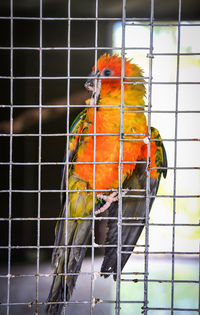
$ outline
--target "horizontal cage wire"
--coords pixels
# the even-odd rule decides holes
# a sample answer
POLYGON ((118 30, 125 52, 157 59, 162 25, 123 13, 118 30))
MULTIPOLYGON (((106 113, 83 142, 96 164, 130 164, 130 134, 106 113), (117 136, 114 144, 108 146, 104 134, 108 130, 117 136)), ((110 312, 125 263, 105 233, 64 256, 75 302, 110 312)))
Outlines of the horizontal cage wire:
POLYGON ((1 67, 0 134, 1 147, 0 164, 2 178, 0 192, 2 210, 0 220, 2 234, 0 244, 1 261, 0 278, 0 314, 110 314, 200 314, 199 200, 200 176, 199 156, 200 150, 199 114, 200 46, 198 39, 200 28, 200 5, 194 0, 189 5, 183 0, 169 1, 167 10, 163 1, 99 0, 62 0, 58 3, 44 0, 21 2, 11 0, 0 4, 0 22, 3 32, 0 42, 1 67))

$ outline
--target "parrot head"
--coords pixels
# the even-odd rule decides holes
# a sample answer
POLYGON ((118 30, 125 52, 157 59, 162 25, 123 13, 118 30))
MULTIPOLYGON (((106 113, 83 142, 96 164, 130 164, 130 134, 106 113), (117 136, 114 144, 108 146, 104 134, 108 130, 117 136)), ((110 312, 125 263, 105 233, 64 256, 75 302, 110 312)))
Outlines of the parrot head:
MULTIPOLYGON (((86 81, 85 86, 89 91, 94 91, 95 85, 95 80, 101 80, 101 98, 115 91, 115 94, 118 90, 120 95, 121 91, 121 57, 115 54, 114 55, 106 54, 101 55, 97 61, 96 70, 94 66, 90 75, 91 78, 86 81)), ((124 62, 125 72, 125 77, 124 82, 133 82, 144 81, 142 77, 143 72, 136 64, 132 63, 132 59, 125 58, 124 62), (132 78, 128 79, 128 77, 136 77, 132 78)), ((132 88, 132 84, 124 84, 124 90, 132 88)))

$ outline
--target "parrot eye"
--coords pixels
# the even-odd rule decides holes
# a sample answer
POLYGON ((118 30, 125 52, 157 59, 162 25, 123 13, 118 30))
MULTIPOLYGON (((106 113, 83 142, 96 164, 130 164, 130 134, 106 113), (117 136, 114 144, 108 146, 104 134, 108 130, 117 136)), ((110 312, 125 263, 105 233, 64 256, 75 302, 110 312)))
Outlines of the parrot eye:
POLYGON ((112 75, 113 72, 108 68, 105 68, 102 72, 103 77, 104 76, 108 76, 107 77, 112 75))

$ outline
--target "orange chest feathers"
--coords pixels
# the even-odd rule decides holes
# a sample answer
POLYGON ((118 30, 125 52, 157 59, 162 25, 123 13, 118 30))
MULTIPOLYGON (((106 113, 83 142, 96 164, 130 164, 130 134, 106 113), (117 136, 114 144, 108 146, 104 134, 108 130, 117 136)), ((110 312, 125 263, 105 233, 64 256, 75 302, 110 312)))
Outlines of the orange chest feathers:
MULTIPOLYGON (((120 143, 119 139, 120 125, 120 113, 119 109, 107 110, 100 110, 96 111, 96 131, 94 127, 94 110, 89 108, 86 119, 86 124, 89 126, 85 136, 81 136, 80 143, 76 157, 76 162, 86 162, 86 164, 76 164, 74 170, 76 175, 88 183, 89 188, 104 189, 118 188, 118 167, 120 143), (87 135, 92 133, 98 134, 95 137, 87 135), (93 176, 95 170, 95 183, 93 183, 94 175, 93 176), (94 161, 97 162, 94 167, 94 161)), ((124 137, 123 138, 123 163, 123 180, 132 173, 136 164, 134 162, 142 158, 142 148, 144 144, 143 140, 138 141, 137 139, 143 139, 147 130, 146 125, 146 119, 143 113, 139 114, 133 113, 124 113, 123 130, 124 137)))

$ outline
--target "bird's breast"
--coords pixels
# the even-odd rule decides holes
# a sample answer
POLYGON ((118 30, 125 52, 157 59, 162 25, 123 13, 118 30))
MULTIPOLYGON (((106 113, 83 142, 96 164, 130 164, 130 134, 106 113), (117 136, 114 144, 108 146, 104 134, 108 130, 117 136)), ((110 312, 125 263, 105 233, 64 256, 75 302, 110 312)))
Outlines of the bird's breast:
MULTIPOLYGON (((88 183, 90 188, 103 189, 118 188, 118 167, 119 163, 120 133, 120 110, 106 110, 105 112, 101 111, 96 111, 96 128, 94 128, 94 114, 89 113, 88 118, 91 122, 88 132, 98 134, 95 136, 82 136, 84 140, 83 140, 78 149, 75 170, 76 175, 88 183), (94 176, 93 175, 95 171, 95 183, 93 183, 94 176), (94 146, 95 148, 95 154, 94 151, 94 146)), ((131 174, 134 169, 136 164, 135 162, 140 158, 143 141, 138 141, 137 139, 145 136, 138 136, 138 133, 144 134, 146 131, 146 120, 143 114, 139 116, 134 113, 124 113, 124 134, 128 135, 124 137, 123 144, 123 161, 128 163, 123 163, 123 174, 124 178, 131 174)))

